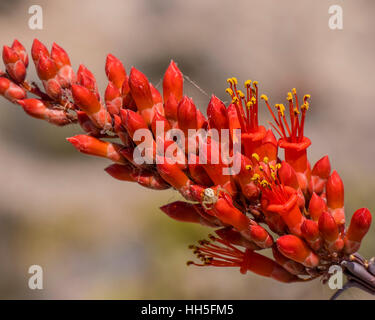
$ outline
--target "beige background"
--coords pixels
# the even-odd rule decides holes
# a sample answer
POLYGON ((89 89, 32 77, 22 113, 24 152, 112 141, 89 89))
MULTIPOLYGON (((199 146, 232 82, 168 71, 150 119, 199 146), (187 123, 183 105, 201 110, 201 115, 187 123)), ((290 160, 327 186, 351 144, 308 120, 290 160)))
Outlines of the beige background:
MULTIPOLYGON (((313 96, 305 133, 312 139, 310 158, 313 163, 327 153, 345 182, 347 218, 359 207, 366 206, 374 211, 375 144, 373 140, 375 112, 374 69, 375 2, 362 0, 212 1, 164 1, 160 0, 116 1, 20 1, 1 0, 0 5, 0 43, 9 45, 16 37, 29 49, 35 36, 49 46, 55 41, 69 52, 75 71, 81 62, 93 71, 103 93, 106 85, 104 63, 107 52, 121 58, 128 71, 132 65, 142 70, 154 84, 158 84, 171 58, 177 61, 182 71, 209 94, 213 93, 225 100, 226 77, 233 76, 260 81, 261 91, 269 96, 272 103, 284 102, 287 91, 294 87, 302 94, 309 93, 313 96), (344 30, 334 32, 328 28, 328 9, 331 4, 341 4, 344 11, 344 30), (28 9, 31 4, 40 4, 44 11, 44 30, 28 29, 28 9)), ((167 298, 246 299, 326 299, 333 291, 317 282, 287 285, 253 275, 242 276, 237 270, 185 267, 185 261, 192 258, 187 246, 208 233, 207 229, 194 225, 184 225, 167 218, 157 207, 179 198, 175 192, 167 191, 159 192, 146 190, 134 184, 122 183, 110 178, 103 170, 108 161, 88 157, 75 151, 63 138, 80 132, 79 127, 57 128, 27 117, 16 105, 0 100, 0 298, 80 298, 163 299, 167 298), (44 269, 44 291, 32 291, 27 288, 28 266, 39 263, 44 269)), ((205 112, 209 97, 186 82, 186 91, 205 112)), ((373 226, 360 251, 368 257, 375 255, 375 230, 373 226)), ((342 298, 369 298, 353 289, 342 298)), ((29 66, 29 79, 36 79, 34 65, 29 66)), ((269 119, 264 111, 263 121, 269 119)))

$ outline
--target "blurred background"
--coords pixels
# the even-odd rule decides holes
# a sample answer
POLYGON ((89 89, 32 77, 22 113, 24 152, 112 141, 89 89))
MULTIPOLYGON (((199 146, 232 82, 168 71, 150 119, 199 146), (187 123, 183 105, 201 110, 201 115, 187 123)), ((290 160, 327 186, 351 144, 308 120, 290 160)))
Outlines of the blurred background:
MULTIPOLYGON (((121 59, 128 70, 134 65, 147 75, 154 85, 161 89, 161 79, 170 59, 174 59, 184 73, 206 93, 185 80, 186 92, 205 113, 211 92, 225 100, 226 77, 235 76, 242 82, 247 79, 259 80, 261 91, 269 96, 271 103, 284 103, 287 92, 295 86, 300 94, 310 93, 312 98, 305 131, 312 141, 309 156, 313 164, 326 153, 344 181, 347 220, 357 208, 365 206, 375 213, 374 121, 375 39, 374 1, 356 0, 307 0, 183 1, 149 0, 119 1, 111 0, 102 1, 84 0, 44 1, 0 0, 0 43, 10 45, 15 37, 29 50, 35 37, 50 47, 54 40, 68 52, 75 70, 82 62, 96 75, 102 93, 106 84, 104 66, 106 54, 111 53, 121 59), (328 26, 328 7, 334 4, 342 5, 345 24, 343 30, 331 30, 328 26), (39 4, 43 10, 43 30, 29 30, 29 6, 39 4)), ((185 262, 192 258, 188 245, 205 236, 210 230, 201 226, 184 224, 171 220, 157 208, 180 197, 174 191, 151 191, 134 184, 116 181, 103 171, 109 162, 77 153, 64 138, 81 132, 77 126, 58 128, 26 116, 19 107, 1 98, 0 109, 0 298, 45 299, 327 299, 334 293, 318 280, 310 283, 286 285, 253 274, 241 275, 238 270, 186 267, 185 262), (28 267, 34 264, 42 266, 44 273, 44 290, 28 289, 28 267)), ((373 225, 359 252, 368 257, 375 256, 375 229, 373 225)), ((372 297, 351 288, 341 299, 361 299, 372 297)), ((36 80, 35 69, 30 65, 28 79, 36 80)), ((264 109, 262 120, 269 119, 264 109)))

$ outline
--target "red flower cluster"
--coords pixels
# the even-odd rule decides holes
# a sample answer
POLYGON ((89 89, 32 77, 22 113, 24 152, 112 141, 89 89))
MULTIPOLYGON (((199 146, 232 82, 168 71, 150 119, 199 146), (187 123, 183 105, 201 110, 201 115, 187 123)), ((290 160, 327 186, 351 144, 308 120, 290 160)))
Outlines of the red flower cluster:
MULTIPOLYGON (((175 188, 187 201, 176 201, 161 208, 167 215, 179 221, 196 223, 216 228, 216 235, 191 246, 201 263, 191 262, 187 264, 238 267, 242 273, 249 271, 284 282, 302 281, 326 275, 330 266, 350 259, 358 249, 371 224, 371 214, 367 208, 355 211, 348 228, 345 227, 344 199, 344 183, 336 171, 332 171, 329 159, 326 155, 311 168, 307 156, 307 150, 311 143, 304 135, 305 116, 309 108, 309 94, 299 100, 295 88, 287 94, 287 107, 276 103, 274 112, 264 94, 259 97, 258 81, 246 81, 242 92, 238 87, 237 79, 229 77, 227 93, 232 97, 228 107, 213 94, 207 109, 207 119, 196 107, 192 99, 183 95, 183 75, 172 60, 164 76, 162 96, 145 75, 133 67, 128 76, 122 63, 110 53, 107 57, 105 67, 108 83, 103 100, 99 93, 95 76, 82 64, 76 74, 72 69, 68 55, 62 48, 54 43, 50 52, 38 39, 34 41, 31 52, 38 76, 42 81, 44 92, 34 83, 30 84, 25 80, 29 57, 23 47, 16 39, 11 47, 4 46, 3 57, 7 72, 0 72, 0 94, 12 102, 18 104, 31 116, 61 126, 77 122, 86 133, 66 139, 81 152, 110 159, 114 163, 104 170, 118 180, 137 182, 143 186, 154 189, 175 188), (208 163, 182 161, 173 164, 168 161, 155 161, 162 156, 153 147, 148 163, 138 164, 134 159, 134 150, 141 141, 133 138, 138 129, 149 130, 154 145, 161 138, 166 148, 174 144, 177 153, 179 147, 173 139, 156 135, 156 122, 162 123, 165 130, 177 128, 187 133, 189 129, 230 129, 229 149, 232 154, 236 139, 241 139, 240 173, 231 175, 222 175, 222 169, 229 166, 220 157, 221 144, 207 139, 208 163), (272 128, 281 137, 277 140, 272 130, 258 124, 259 99, 263 99, 273 118, 272 128), (273 260, 257 252, 272 247, 273 260), (285 160, 280 159, 279 148, 285 151, 285 160), (236 128, 241 130, 240 138, 233 134, 236 128), (214 154, 219 156, 219 164, 212 161, 214 154), (36 97, 28 98, 29 93, 36 97)), ((182 153, 182 158, 193 157, 197 160, 202 156, 198 150, 193 154, 182 153)))

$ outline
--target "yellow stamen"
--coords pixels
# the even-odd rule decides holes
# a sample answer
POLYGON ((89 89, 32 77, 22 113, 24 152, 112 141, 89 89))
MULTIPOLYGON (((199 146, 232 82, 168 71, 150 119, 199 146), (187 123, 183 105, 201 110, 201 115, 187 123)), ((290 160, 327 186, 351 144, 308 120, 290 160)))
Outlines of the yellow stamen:
POLYGON ((237 90, 237 93, 240 98, 245 98, 245 97, 244 93, 240 90, 237 90))
POLYGON ((235 104, 239 102, 239 99, 237 97, 233 97, 232 102, 232 104, 235 104))
POLYGON ((256 86, 258 85, 258 81, 253 81, 253 85, 256 86))
POLYGON ((233 96, 233 90, 230 88, 228 88, 224 91, 227 93, 231 96, 233 96))
POLYGON ((247 165, 245 166, 246 170, 252 170, 252 166, 251 165, 247 165))
POLYGON ((232 78, 229 78, 225 81, 228 81, 226 82, 230 84, 233 85, 233 82, 232 78))
POLYGON ((281 164, 279 163, 276 164, 276 169, 280 169, 281 168, 281 164))
POLYGON ((293 99, 292 93, 290 92, 288 92, 286 100, 287 98, 288 101, 292 101, 293 99))
POLYGON ((276 181, 276 174, 273 170, 271 173, 271 176, 274 181, 275 179, 276 181))
POLYGON ((246 80, 244 83, 245 88, 247 88, 251 86, 251 82, 253 81, 249 80, 246 80))
POLYGON ((268 157, 264 157, 263 160, 263 161, 266 165, 267 163, 268 165, 269 159, 268 157))
POLYGON ((261 171, 265 171, 264 170, 263 166, 259 166, 259 170, 261 171))
POLYGON ((232 77, 232 80, 235 85, 237 85, 238 82, 236 77, 232 77))
POLYGON ((254 97, 252 97, 250 101, 254 104, 256 103, 256 98, 254 97))
POLYGON ((292 91, 292 92, 295 96, 297 93, 296 88, 293 88, 292 91))
POLYGON ((281 116, 284 116, 285 110, 285 106, 283 104, 279 104, 278 107, 279 113, 280 111, 281 116))
POLYGON ((299 110, 296 108, 294 108, 294 113, 296 114, 300 114, 299 110))
POLYGON ((250 109, 253 105, 254 104, 250 101, 248 101, 246 105, 248 109, 249 108, 250 109))
POLYGON ((309 108, 309 104, 306 100, 305 102, 301 107, 302 110, 304 110, 305 108, 306 112, 309 108))
POLYGON ((264 178, 260 183, 262 187, 267 187, 269 185, 268 180, 267 182, 264 178))
POLYGON ((268 97, 264 94, 262 94, 260 98, 264 100, 264 101, 268 101, 268 97))
POLYGON ((257 153, 253 153, 252 155, 253 159, 254 157, 258 162, 260 158, 258 154, 257 153))
POLYGON ((260 179, 260 175, 258 174, 254 174, 252 178, 250 179, 253 181, 259 180, 260 179))

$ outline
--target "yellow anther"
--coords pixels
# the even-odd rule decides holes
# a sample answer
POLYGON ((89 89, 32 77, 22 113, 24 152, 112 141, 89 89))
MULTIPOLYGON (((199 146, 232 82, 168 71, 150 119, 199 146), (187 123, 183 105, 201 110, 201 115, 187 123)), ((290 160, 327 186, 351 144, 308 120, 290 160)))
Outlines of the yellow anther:
POLYGON ((240 90, 237 90, 237 93, 240 98, 245 98, 245 97, 244 93, 240 90))
POLYGON ((288 92, 286 100, 287 98, 288 101, 292 101, 293 99, 292 93, 290 92, 288 92))
POLYGON ((254 157, 258 162, 260 158, 258 154, 257 153, 253 153, 252 155, 253 159, 254 157))
POLYGON ((270 184, 269 183, 267 180, 263 179, 260 183, 262 187, 266 187, 270 184))
POLYGON ((302 110, 304 110, 305 108, 306 112, 309 108, 309 104, 306 100, 305 102, 301 107, 302 110))
POLYGON ((281 168, 281 164, 279 163, 276 164, 276 169, 280 169, 281 168))
POLYGON ((253 106, 253 103, 250 101, 248 101, 246 105, 249 109, 250 108, 253 106))
POLYGON ((252 170, 252 166, 251 165, 247 165, 245 166, 246 170, 252 170))
POLYGON ((227 93, 231 96, 233 96, 233 90, 230 88, 228 88, 224 91, 227 93))
POLYGON ((253 85, 256 86, 258 85, 258 81, 253 81, 253 85))
POLYGON ((232 77, 232 80, 235 85, 237 85, 238 82, 236 77, 232 77))
POLYGON ((232 102, 232 104, 235 104, 239 102, 239 99, 237 97, 233 97, 232 102))
POLYGON ((268 101, 268 97, 264 94, 262 94, 260 98, 266 101, 268 101))
POLYGON ((260 179, 260 175, 258 174, 254 174, 252 178, 250 179, 253 181, 259 180, 260 179))
POLYGON ((263 160, 263 161, 266 165, 267 163, 268 165, 269 159, 268 157, 264 157, 263 160))
POLYGON ((295 114, 300 114, 299 110, 297 108, 293 108, 295 109, 293 110, 295 114))
POLYGON ((311 98, 310 94, 306 94, 305 96, 304 94, 304 100, 306 100, 311 98))
POLYGON ((233 81, 232 78, 227 78, 226 82, 227 80, 227 84, 228 83, 232 85, 233 85, 233 81))
POLYGON ((246 80, 244 83, 245 88, 247 88, 251 86, 251 82, 253 81, 249 80, 246 80))
POLYGON ((280 111, 281 116, 284 116, 285 110, 285 106, 283 104, 279 104, 278 107, 279 113, 280 111))
POLYGON ((296 88, 293 88, 292 91, 292 92, 295 96, 297 93, 296 88))
POLYGON ((256 98, 253 96, 250 101, 254 104, 256 103, 256 98))
POLYGON ((275 179, 276 181, 276 174, 273 170, 271 173, 271 176, 274 181, 275 179))
POLYGON ((259 170, 261 171, 265 171, 264 170, 263 166, 259 166, 259 170))
POLYGON ((275 166, 271 165, 268 166, 272 169, 271 170, 275 171, 276 170, 275 166))

